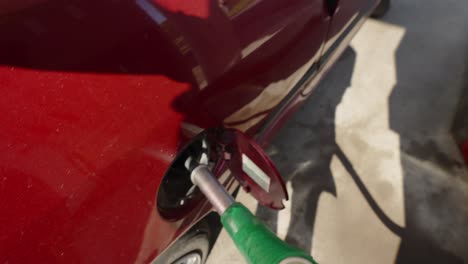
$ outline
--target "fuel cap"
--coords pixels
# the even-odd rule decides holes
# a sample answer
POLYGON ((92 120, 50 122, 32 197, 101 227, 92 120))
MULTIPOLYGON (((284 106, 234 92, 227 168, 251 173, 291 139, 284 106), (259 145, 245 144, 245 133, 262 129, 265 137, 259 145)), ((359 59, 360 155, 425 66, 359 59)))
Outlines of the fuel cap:
POLYGON ((253 140, 239 130, 228 128, 219 128, 207 131, 207 138, 211 145, 215 145, 219 156, 219 163, 227 167, 246 192, 251 194, 262 205, 278 210, 284 208, 283 200, 287 200, 288 196, 284 181, 271 160, 259 145, 253 140))

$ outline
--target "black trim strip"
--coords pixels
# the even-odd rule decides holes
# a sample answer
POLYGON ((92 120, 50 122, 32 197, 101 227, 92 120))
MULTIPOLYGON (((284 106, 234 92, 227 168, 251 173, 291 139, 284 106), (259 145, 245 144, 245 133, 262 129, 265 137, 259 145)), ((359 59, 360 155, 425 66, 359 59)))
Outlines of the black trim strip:
POLYGON ((319 67, 319 63, 314 63, 306 72, 300 80, 296 84, 293 88, 282 100, 273 110, 269 115, 257 134, 257 139, 260 140, 264 136, 265 132, 271 125, 280 115, 284 111, 286 107, 290 105, 290 104, 306 82, 310 80, 318 71, 319 67))
MULTIPOLYGON (((348 26, 345 30, 340 36, 324 54, 322 55, 320 60, 321 62, 320 64, 326 63, 330 57, 334 52, 342 43, 345 38, 349 35, 358 23, 358 22, 362 20, 362 18, 370 12, 372 7, 375 2, 375 0, 369 0, 366 7, 364 12, 361 11, 348 26)), ((333 18, 331 22, 332 24, 333 22, 333 18)))
POLYGON ((268 116, 266 121, 264 122, 256 136, 257 140, 262 140, 268 128, 278 119, 280 115, 290 104, 294 99, 301 89, 305 83, 311 80, 318 72, 321 68, 320 66, 327 62, 333 53, 341 46, 343 41, 353 30, 358 23, 364 16, 370 12, 372 7, 376 0, 369 0, 364 12, 360 12, 348 26, 345 30, 340 36, 324 54, 320 57, 319 61, 313 64, 307 71, 294 87, 277 106, 273 109, 272 113, 268 116))

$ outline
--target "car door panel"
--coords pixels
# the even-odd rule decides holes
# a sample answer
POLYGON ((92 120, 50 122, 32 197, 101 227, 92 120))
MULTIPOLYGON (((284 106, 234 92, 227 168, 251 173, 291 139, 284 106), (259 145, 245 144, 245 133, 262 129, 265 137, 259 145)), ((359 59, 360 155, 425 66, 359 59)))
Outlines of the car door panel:
POLYGON ((175 107, 182 112, 190 113, 187 117, 187 121, 201 127, 207 127, 221 123, 239 128, 245 131, 261 123, 275 106, 286 96, 311 64, 317 61, 327 29, 328 21, 322 1, 290 1, 279 0, 275 1, 228 1, 221 6, 215 1, 210 2, 210 15, 204 20, 195 23, 193 18, 167 11, 162 0, 158 2, 157 8, 166 13, 168 17, 173 17, 172 24, 186 40, 189 52, 184 55, 194 57, 192 71, 197 73, 198 86, 175 103, 175 107), (197 102, 196 106, 189 102, 197 102), (241 4, 242 8, 236 7, 241 4), (212 32, 223 32, 218 34, 212 32))

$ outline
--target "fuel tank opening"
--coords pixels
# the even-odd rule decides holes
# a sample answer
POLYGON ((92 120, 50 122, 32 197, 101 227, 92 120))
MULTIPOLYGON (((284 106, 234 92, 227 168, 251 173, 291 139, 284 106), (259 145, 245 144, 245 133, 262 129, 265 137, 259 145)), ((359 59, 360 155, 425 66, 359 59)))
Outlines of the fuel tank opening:
POLYGON ((157 195, 157 208, 160 214, 164 217, 171 220, 177 220, 185 216, 193 209, 197 206, 204 196, 197 187, 192 182, 190 178, 190 171, 186 168, 185 163, 190 157, 206 164, 212 168, 214 164, 214 160, 212 158, 212 152, 207 139, 207 132, 202 132, 193 138, 178 154, 166 172, 164 176, 157 195))

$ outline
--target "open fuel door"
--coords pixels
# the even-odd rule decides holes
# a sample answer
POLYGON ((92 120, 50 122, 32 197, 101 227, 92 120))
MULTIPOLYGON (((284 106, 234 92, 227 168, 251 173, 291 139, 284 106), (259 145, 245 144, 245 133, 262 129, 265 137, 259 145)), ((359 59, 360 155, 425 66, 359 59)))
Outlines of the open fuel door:
POLYGON ((237 130, 228 128, 213 128, 205 130, 191 139, 179 152, 164 175, 158 193, 157 206, 161 215, 169 219, 180 219, 195 209, 204 199, 202 193, 191 181, 190 176, 191 172, 188 168, 203 164, 207 165, 222 184, 227 185, 233 180, 226 180, 224 174, 229 173, 237 180, 244 190, 252 195, 262 205, 278 210, 284 208, 283 201, 289 198, 283 180, 272 162, 259 145, 243 133, 237 130), (187 167, 187 162, 193 163, 187 167))
MULTIPOLYGON (((207 131, 207 141, 214 151, 210 159, 217 159, 216 166, 221 166, 231 171, 233 175, 246 192, 250 193, 260 204, 275 209, 284 209, 283 200, 288 200, 288 195, 283 181, 281 176, 273 163, 260 146, 253 140, 240 131, 233 129, 223 129, 214 129, 207 131)), ((217 168, 213 171, 220 171, 217 168)))

